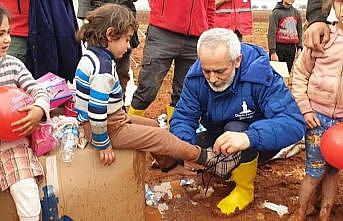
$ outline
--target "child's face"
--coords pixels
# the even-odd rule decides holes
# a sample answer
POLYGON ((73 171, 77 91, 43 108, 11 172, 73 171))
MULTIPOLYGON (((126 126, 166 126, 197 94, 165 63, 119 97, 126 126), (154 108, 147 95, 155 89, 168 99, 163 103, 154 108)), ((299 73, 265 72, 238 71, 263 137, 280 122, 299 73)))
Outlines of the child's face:
POLYGON ((11 41, 10 34, 10 30, 9 21, 8 17, 4 15, 1 26, 0 27, 0 58, 4 57, 7 53, 11 41))
POLYGON ((343 0, 335 0, 334 3, 333 7, 334 5, 335 14, 338 20, 339 20, 339 24, 341 24, 342 26, 343 22, 343 0))
POLYGON ((121 58, 126 52, 130 47, 130 40, 133 34, 133 30, 131 28, 127 33, 123 34, 119 39, 115 40, 109 40, 107 49, 110 50, 114 57, 119 58, 121 58))
POLYGON ((291 6, 294 2, 294 0, 283 0, 283 4, 286 6, 291 6))

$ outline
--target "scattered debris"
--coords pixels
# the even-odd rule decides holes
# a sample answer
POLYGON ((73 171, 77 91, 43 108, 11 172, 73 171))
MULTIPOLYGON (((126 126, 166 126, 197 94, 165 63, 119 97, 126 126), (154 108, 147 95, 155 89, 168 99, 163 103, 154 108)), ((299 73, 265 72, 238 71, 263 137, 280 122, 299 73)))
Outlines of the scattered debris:
POLYGON ((303 150, 304 150, 304 145, 300 142, 291 145, 285 148, 281 149, 279 153, 274 156, 271 160, 280 159, 286 159, 291 157, 297 154, 303 150))
POLYGON ((194 179, 190 179, 184 178, 186 179, 181 179, 180 182, 180 186, 186 186, 194 184, 195 180, 194 182, 194 179))
POLYGON ((167 114, 163 113, 164 114, 159 115, 157 119, 158 124, 160 128, 168 129, 167 118, 168 120, 167 114))
POLYGON ((172 199, 173 197, 173 195, 171 189, 172 189, 171 184, 170 182, 164 182, 159 185, 155 185, 153 188, 153 191, 157 194, 161 194, 161 198, 162 197, 166 194, 167 194, 169 199, 172 199))
POLYGON ((199 205, 199 203, 192 200, 190 200, 191 204, 195 206, 199 205))
POLYGON ((166 210, 170 209, 169 208, 167 204, 165 203, 160 203, 162 204, 158 204, 157 209, 159 210, 160 214, 164 214, 166 210))
MULTIPOLYGON (((173 195, 171 191, 171 186, 170 182, 165 182, 158 185, 153 186, 155 187, 150 188, 148 184, 145 184, 145 195, 146 203, 147 205, 158 209, 160 213, 161 214, 163 214, 167 209, 168 211, 168 206, 165 202, 161 203, 162 199, 166 196, 169 198, 167 199, 172 199, 173 197, 173 195)), ((177 197, 181 198, 181 195, 179 193, 177 197)))
POLYGON ((218 183, 213 183, 213 187, 216 188, 226 187, 227 185, 228 184, 218 183))
POLYGON ((266 201, 263 204, 263 208, 267 208, 276 212, 277 212, 277 214, 281 217, 286 214, 289 214, 288 207, 280 204, 276 204, 266 201))
POLYGON ((176 193, 175 198, 180 199, 181 198, 181 194, 177 194, 176 193))
POLYGON ((155 194, 148 185, 149 184, 145 184, 145 195, 146 203, 147 205, 152 207, 156 207, 158 204, 159 198, 158 200, 156 196, 155 195, 155 194))

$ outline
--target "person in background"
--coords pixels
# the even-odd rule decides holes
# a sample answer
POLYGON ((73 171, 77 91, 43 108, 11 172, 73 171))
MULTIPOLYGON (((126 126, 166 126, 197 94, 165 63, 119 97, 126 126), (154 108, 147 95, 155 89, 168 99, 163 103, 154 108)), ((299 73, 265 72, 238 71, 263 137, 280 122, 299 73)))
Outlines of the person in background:
POLYGON ((324 47, 324 52, 316 50, 312 50, 306 47, 295 64, 293 72, 292 91, 298 105, 304 117, 308 129, 306 133, 305 145, 306 149, 306 154, 305 167, 306 175, 303 180, 299 200, 299 207, 288 221, 304 221, 306 218, 306 212, 312 196, 321 182, 322 194, 319 218, 320 221, 328 221, 337 191, 339 179, 339 170, 333 167, 326 162, 323 157, 320 150, 320 140, 325 131, 336 123, 343 122, 343 101, 340 90, 343 86, 341 79, 343 63, 342 61, 343 53, 343 0, 323 0, 324 5, 323 9, 327 14, 333 4, 338 23, 331 27, 330 41, 324 47))
POLYGON ((36 79, 44 75, 48 72, 51 72, 71 82, 73 80, 76 67, 81 56, 81 44, 77 42, 75 36, 78 26, 72 0, 57 1, 55 0, 37 0, 33 1, 30 1, 29 10, 29 32, 27 44, 26 63, 27 67, 36 79))
POLYGON ((232 29, 237 35, 240 41, 242 41, 243 36, 252 34, 252 19, 251 0, 216 0, 215 2, 216 6, 216 10, 214 16, 214 27, 232 29))
POLYGON ((27 39, 28 35, 28 28, 29 6, 29 0, 16 0, 18 1, 10 0, 0 0, 0 4, 9 10, 11 14, 12 18, 11 31, 11 42, 12 42, 8 51, 8 54, 20 59, 24 64, 26 61, 27 39))
POLYGON ((253 45, 240 43, 237 37, 231 29, 215 28, 204 32, 199 39, 197 49, 199 58, 189 70, 186 76, 180 99, 176 106, 170 124, 170 131, 179 138, 187 142, 208 148, 208 152, 216 155, 208 165, 215 169, 215 173, 225 179, 231 178, 236 185, 229 195, 222 199, 217 206, 222 213, 230 215, 237 210, 243 210, 254 200, 254 182, 257 171, 257 161, 264 162, 270 159, 283 148, 300 140, 304 136, 305 128, 304 120, 289 90, 285 84, 282 77, 272 69, 268 56, 263 48, 253 45), (195 133, 200 122, 207 130, 207 137, 203 143, 195 133), (214 153, 210 151, 213 146, 214 153))
MULTIPOLYGON (((130 47, 127 51, 123 56, 122 58, 118 59, 116 59, 116 64, 117 64, 116 68, 120 83, 123 90, 123 94, 125 94, 125 91, 127 83, 129 79, 130 59, 130 57, 132 49, 137 48, 139 44, 139 41, 137 31, 134 31, 134 33, 130 41, 130 47)), ((87 12, 94 10, 94 9, 103 5, 107 3, 113 3, 125 6, 130 9, 134 16, 136 17, 136 9, 134 3, 138 0, 78 0, 79 5, 78 12, 78 18, 83 19, 86 17, 87 12)))
POLYGON ((0 7, 0 86, 8 86, 22 89, 34 98, 34 103, 18 110, 22 112, 27 112, 26 116, 11 124, 15 129, 12 131, 21 133, 22 137, 14 141, 8 141, 0 140, 0 188, 2 192, 9 189, 14 201, 20 221, 38 221, 41 208, 38 186, 35 178, 43 177, 43 169, 33 151, 30 147, 30 140, 28 136, 35 130, 41 120, 45 116, 49 116, 49 98, 47 92, 39 86, 25 66, 20 60, 7 54, 11 41, 10 32, 11 22, 9 13, 2 7, 0 7))
POLYGON ((300 53, 302 49, 302 19, 300 14, 298 10, 293 7, 294 0, 283 0, 278 2, 272 12, 269 18, 268 39, 268 45, 270 56, 271 61, 281 61, 287 63, 288 71, 291 72, 296 53, 300 53))
POLYGON ((150 14, 149 25, 147 31, 145 45, 143 53, 142 68, 139 74, 138 81, 138 87, 133 96, 132 102, 128 113, 131 115, 143 116, 146 108, 154 101, 165 77, 174 61, 174 68, 171 99, 171 103, 167 108, 168 119, 172 115, 174 107, 179 99, 183 84, 184 77, 187 71, 197 58, 196 47, 197 41, 201 33, 214 26, 214 20, 215 0, 175 0, 171 1, 157 0, 150 0, 150 14))

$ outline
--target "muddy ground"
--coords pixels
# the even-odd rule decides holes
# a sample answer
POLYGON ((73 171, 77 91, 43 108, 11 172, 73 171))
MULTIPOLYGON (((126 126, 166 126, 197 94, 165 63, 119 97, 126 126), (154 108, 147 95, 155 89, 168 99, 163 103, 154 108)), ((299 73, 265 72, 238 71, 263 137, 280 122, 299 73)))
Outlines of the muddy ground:
MULTIPOLYGON (((224 184, 219 180, 214 180, 209 184, 214 188, 214 192, 211 197, 205 198, 200 197, 196 192, 190 192, 179 185, 181 177, 173 176, 167 176, 155 169, 151 169, 151 160, 147 157, 146 168, 146 183, 152 186, 164 182, 171 182, 172 185, 173 199, 165 199, 168 209, 165 214, 161 215, 157 209, 146 206, 146 221, 168 220, 173 221, 206 221, 210 220, 217 221, 221 220, 246 221, 262 221, 287 220, 288 216, 279 217, 276 212, 261 207, 261 204, 266 201, 287 206, 291 213, 296 209, 297 205, 299 188, 304 174, 304 152, 301 153, 289 159, 276 161, 270 163, 259 167, 257 176, 255 182, 255 201, 248 208, 236 215, 228 217, 216 215, 213 211, 220 199, 228 195, 233 186, 224 184)), ((260 45, 267 49, 268 12, 254 12, 254 28, 252 36, 244 36, 244 41, 260 45)), ((147 110, 145 115, 146 117, 155 118, 163 112, 165 112, 165 107, 169 104, 170 100, 172 73, 170 72, 165 79, 157 98, 147 110)), ((330 221, 339 221, 343 220, 343 176, 341 173, 341 180, 339 189, 330 221)), ((132 64, 136 79, 139 72, 144 44, 144 36, 140 34, 141 43, 138 49, 134 50, 132 64)), ((148 13, 139 12, 138 17, 140 24, 140 30, 144 33, 147 26, 148 13)), ((195 179, 198 184, 201 185, 201 177, 199 174, 195 179)), ((307 220, 316 220, 316 213, 307 220)), ((208 175, 205 180, 208 180, 208 175)))

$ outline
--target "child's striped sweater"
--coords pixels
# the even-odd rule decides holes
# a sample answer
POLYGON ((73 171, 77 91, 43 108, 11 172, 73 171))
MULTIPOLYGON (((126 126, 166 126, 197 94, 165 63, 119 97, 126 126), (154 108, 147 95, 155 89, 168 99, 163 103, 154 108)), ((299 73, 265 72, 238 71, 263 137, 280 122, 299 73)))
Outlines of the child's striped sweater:
POLYGON ((105 149, 111 145, 107 130, 107 116, 119 110, 123 106, 122 95, 122 91, 116 71, 116 68, 113 55, 107 49, 95 47, 88 47, 88 48, 82 57, 78 65, 75 76, 76 86, 76 98, 75 107, 78 113, 77 119, 81 122, 90 121, 92 132, 92 145, 100 150, 105 149))
POLYGON ((50 107, 50 100, 47 91, 41 88, 32 76, 32 75, 21 61, 15 57, 7 55, 0 59, 0 86, 7 86, 21 88, 29 94, 34 97, 34 105, 41 107, 44 111, 47 117, 48 116, 50 107))

